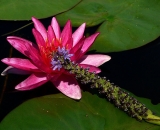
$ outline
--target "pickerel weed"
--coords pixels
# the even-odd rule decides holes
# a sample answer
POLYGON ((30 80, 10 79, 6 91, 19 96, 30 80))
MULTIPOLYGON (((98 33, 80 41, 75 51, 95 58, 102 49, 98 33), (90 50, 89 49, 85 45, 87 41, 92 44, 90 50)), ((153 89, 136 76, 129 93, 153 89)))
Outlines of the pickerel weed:
POLYGON ((68 59, 64 59, 64 56, 58 55, 57 56, 57 60, 61 63, 62 67, 70 72, 70 73, 75 75, 76 79, 80 81, 83 84, 90 84, 91 88, 96 88, 98 89, 100 93, 104 94, 108 100, 109 101, 113 103, 117 108, 119 108, 125 112, 132 117, 135 118, 140 121, 144 119, 146 121, 155 124, 160 125, 160 119, 158 116, 154 115, 152 111, 148 109, 145 105, 141 103, 133 97, 129 95, 130 94, 126 92, 119 87, 115 85, 108 80, 107 81, 106 77, 101 77, 97 75, 97 74, 93 72, 88 72, 89 68, 85 69, 77 64, 73 62, 68 59))

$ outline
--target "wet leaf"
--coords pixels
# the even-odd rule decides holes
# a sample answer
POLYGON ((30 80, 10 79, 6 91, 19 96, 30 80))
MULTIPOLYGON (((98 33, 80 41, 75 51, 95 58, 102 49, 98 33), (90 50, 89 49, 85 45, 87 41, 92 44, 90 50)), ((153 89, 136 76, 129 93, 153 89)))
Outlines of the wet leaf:
POLYGON ((65 11, 71 8, 77 4, 80 0, 45 0, 40 0, 36 1, 30 0, 1 0, 0 3, 0 20, 30 20, 32 16, 34 16, 38 18, 44 18, 49 17, 54 15, 65 11))
POLYGON ((127 50, 139 47, 144 45, 155 39, 159 36, 160 36, 160 14, 159 16, 160 8, 160 1, 158 0, 147 1, 146 3, 146 0, 123 0, 119 1, 115 0, 84 0, 74 8, 71 10, 61 14, 57 16, 57 17, 59 21, 63 26, 67 19, 71 19, 73 26, 79 26, 81 23, 86 22, 88 27, 89 26, 94 26, 100 24, 99 28, 98 28, 97 32, 100 32, 100 34, 95 42, 92 47, 91 50, 95 50, 99 52, 111 52, 127 50))
MULTIPOLYGON (((83 130, 90 130, 88 129, 97 130, 127 130, 159 130, 160 126, 155 125, 147 123, 144 121, 140 122, 130 117, 125 113, 117 108, 112 104, 105 99, 101 98, 96 95, 93 95, 87 92, 83 92, 83 97, 80 101, 76 101, 69 98, 61 94, 44 96, 32 99, 25 102, 19 106, 7 115, 2 121, 0 125, 0 129, 14 129, 18 130, 23 129, 30 130, 34 129, 61 130, 65 129, 70 130, 76 130, 74 129, 83 130)), ((150 108, 158 115, 160 115, 160 104, 156 105, 151 104, 149 99, 141 98, 136 97, 150 108)))

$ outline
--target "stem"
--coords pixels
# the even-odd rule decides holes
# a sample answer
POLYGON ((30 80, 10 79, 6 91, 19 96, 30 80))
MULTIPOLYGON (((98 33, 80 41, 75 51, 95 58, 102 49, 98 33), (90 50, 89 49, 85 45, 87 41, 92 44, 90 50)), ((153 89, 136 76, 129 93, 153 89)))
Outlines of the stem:
POLYGON ((160 118, 154 115, 153 114, 145 105, 141 103, 133 97, 129 95, 130 94, 126 92, 119 87, 113 84, 108 80, 107 81, 105 77, 101 77, 96 74, 93 72, 89 72, 89 68, 87 69, 85 69, 74 63, 69 60, 66 60, 62 57, 64 56, 58 56, 58 58, 62 65, 64 69, 68 70, 70 73, 75 75, 76 79, 80 81, 82 84, 86 84, 90 83, 91 84, 91 88, 98 88, 100 93, 101 93, 105 94, 106 98, 111 102, 118 108, 119 108, 125 112, 132 117, 136 118, 136 119, 141 121, 143 119, 151 123, 160 125, 160 118))

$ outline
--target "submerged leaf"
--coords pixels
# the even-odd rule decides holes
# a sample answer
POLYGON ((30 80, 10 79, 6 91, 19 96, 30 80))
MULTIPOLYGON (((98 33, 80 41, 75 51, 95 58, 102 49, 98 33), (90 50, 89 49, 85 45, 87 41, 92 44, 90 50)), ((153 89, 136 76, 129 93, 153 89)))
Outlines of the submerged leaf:
MULTIPOLYGON (((7 115, 2 121, 0 125, 0 129, 14 129, 18 130, 23 129, 33 129, 62 130, 60 129, 75 130, 76 127, 80 130, 86 130, 90 129, 95 130, 105 130, 103 129, 112 130, 121 130, 125 129, 130 130, 159 130, 160 126, 159 126, 144 122, 144 121, 140 122, 128 116, 127 114, 115 107, 109 102, 104 99, 97 96, 98 95, 93 95, 87 92, 83 92, 83 97, 80 101, 76 101, 66 97, 62 94, 43 96, 44 97, 35 98, 25 102, 19 106, 7 115)), ((156 105, 152 105, 148 99, 143 98, 139 98, 135 96, 138 100, 144 103, 152 110, 158 115, 160 115, 160 104, 156 105)))

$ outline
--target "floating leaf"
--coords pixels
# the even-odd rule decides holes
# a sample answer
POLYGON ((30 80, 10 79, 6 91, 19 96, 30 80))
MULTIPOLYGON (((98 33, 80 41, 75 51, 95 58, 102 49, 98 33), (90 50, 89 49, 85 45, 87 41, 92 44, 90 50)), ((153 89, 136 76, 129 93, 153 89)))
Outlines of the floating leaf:
MULTIPOLYGON (((90 130, 88 129, 97 130, 135 130, 159 130, 160 126, 155 125, 147 123, 144 121, 140 122, 128 116, 127 114, 115 107, 109 102, 105 99, 101 98, 96 95, 93 95, 87 92, 83 92, 83 97, 80 101, 76 101, 66 97, 64 95, 60 94, 55 95, 51 95, 35 98, 25 102, 19 106, 7 115, 2 121, 0 125, 0 129, 6 130, 11 129, 19 130, 24 129, 29 130, 33 129, 59 130, 67 129, 68 130, 73 130, 77 129, 82 130, 90 130)), ((158 115, 160 115, 160 104, 156 105, 152 105, 148 99, 136 97, 150 108, 158 115)))
POLYGON ((44 18, 55 15, 56 14, 63 12, 71 8, 77 4, 80 0, 45 0, 40 0, 36 1, 30 0, 1 0, 0 3, 0 20, 30 20, 32 16, 34 16, 38 18, 44 18))
POLYGON ((79 26, 81 23, 86 22, 88 27, 89 26, 93 26, 102 23, 97 31, 101 33, 93 45, 91 49, 92 50, 96 50, 99 52, 110 52, 121 51, 136 48, 146 44, 151 41, 157 38, 160 34, 160 1, 158 0, 147 1, 145 0, 119 0, 121 1, 113 0, 84 0, 74 8, 73 9, 61 14, 57 16, 58 21, 62 24, 64 24, 67 19, 71 19, 73 26, 79 26))

